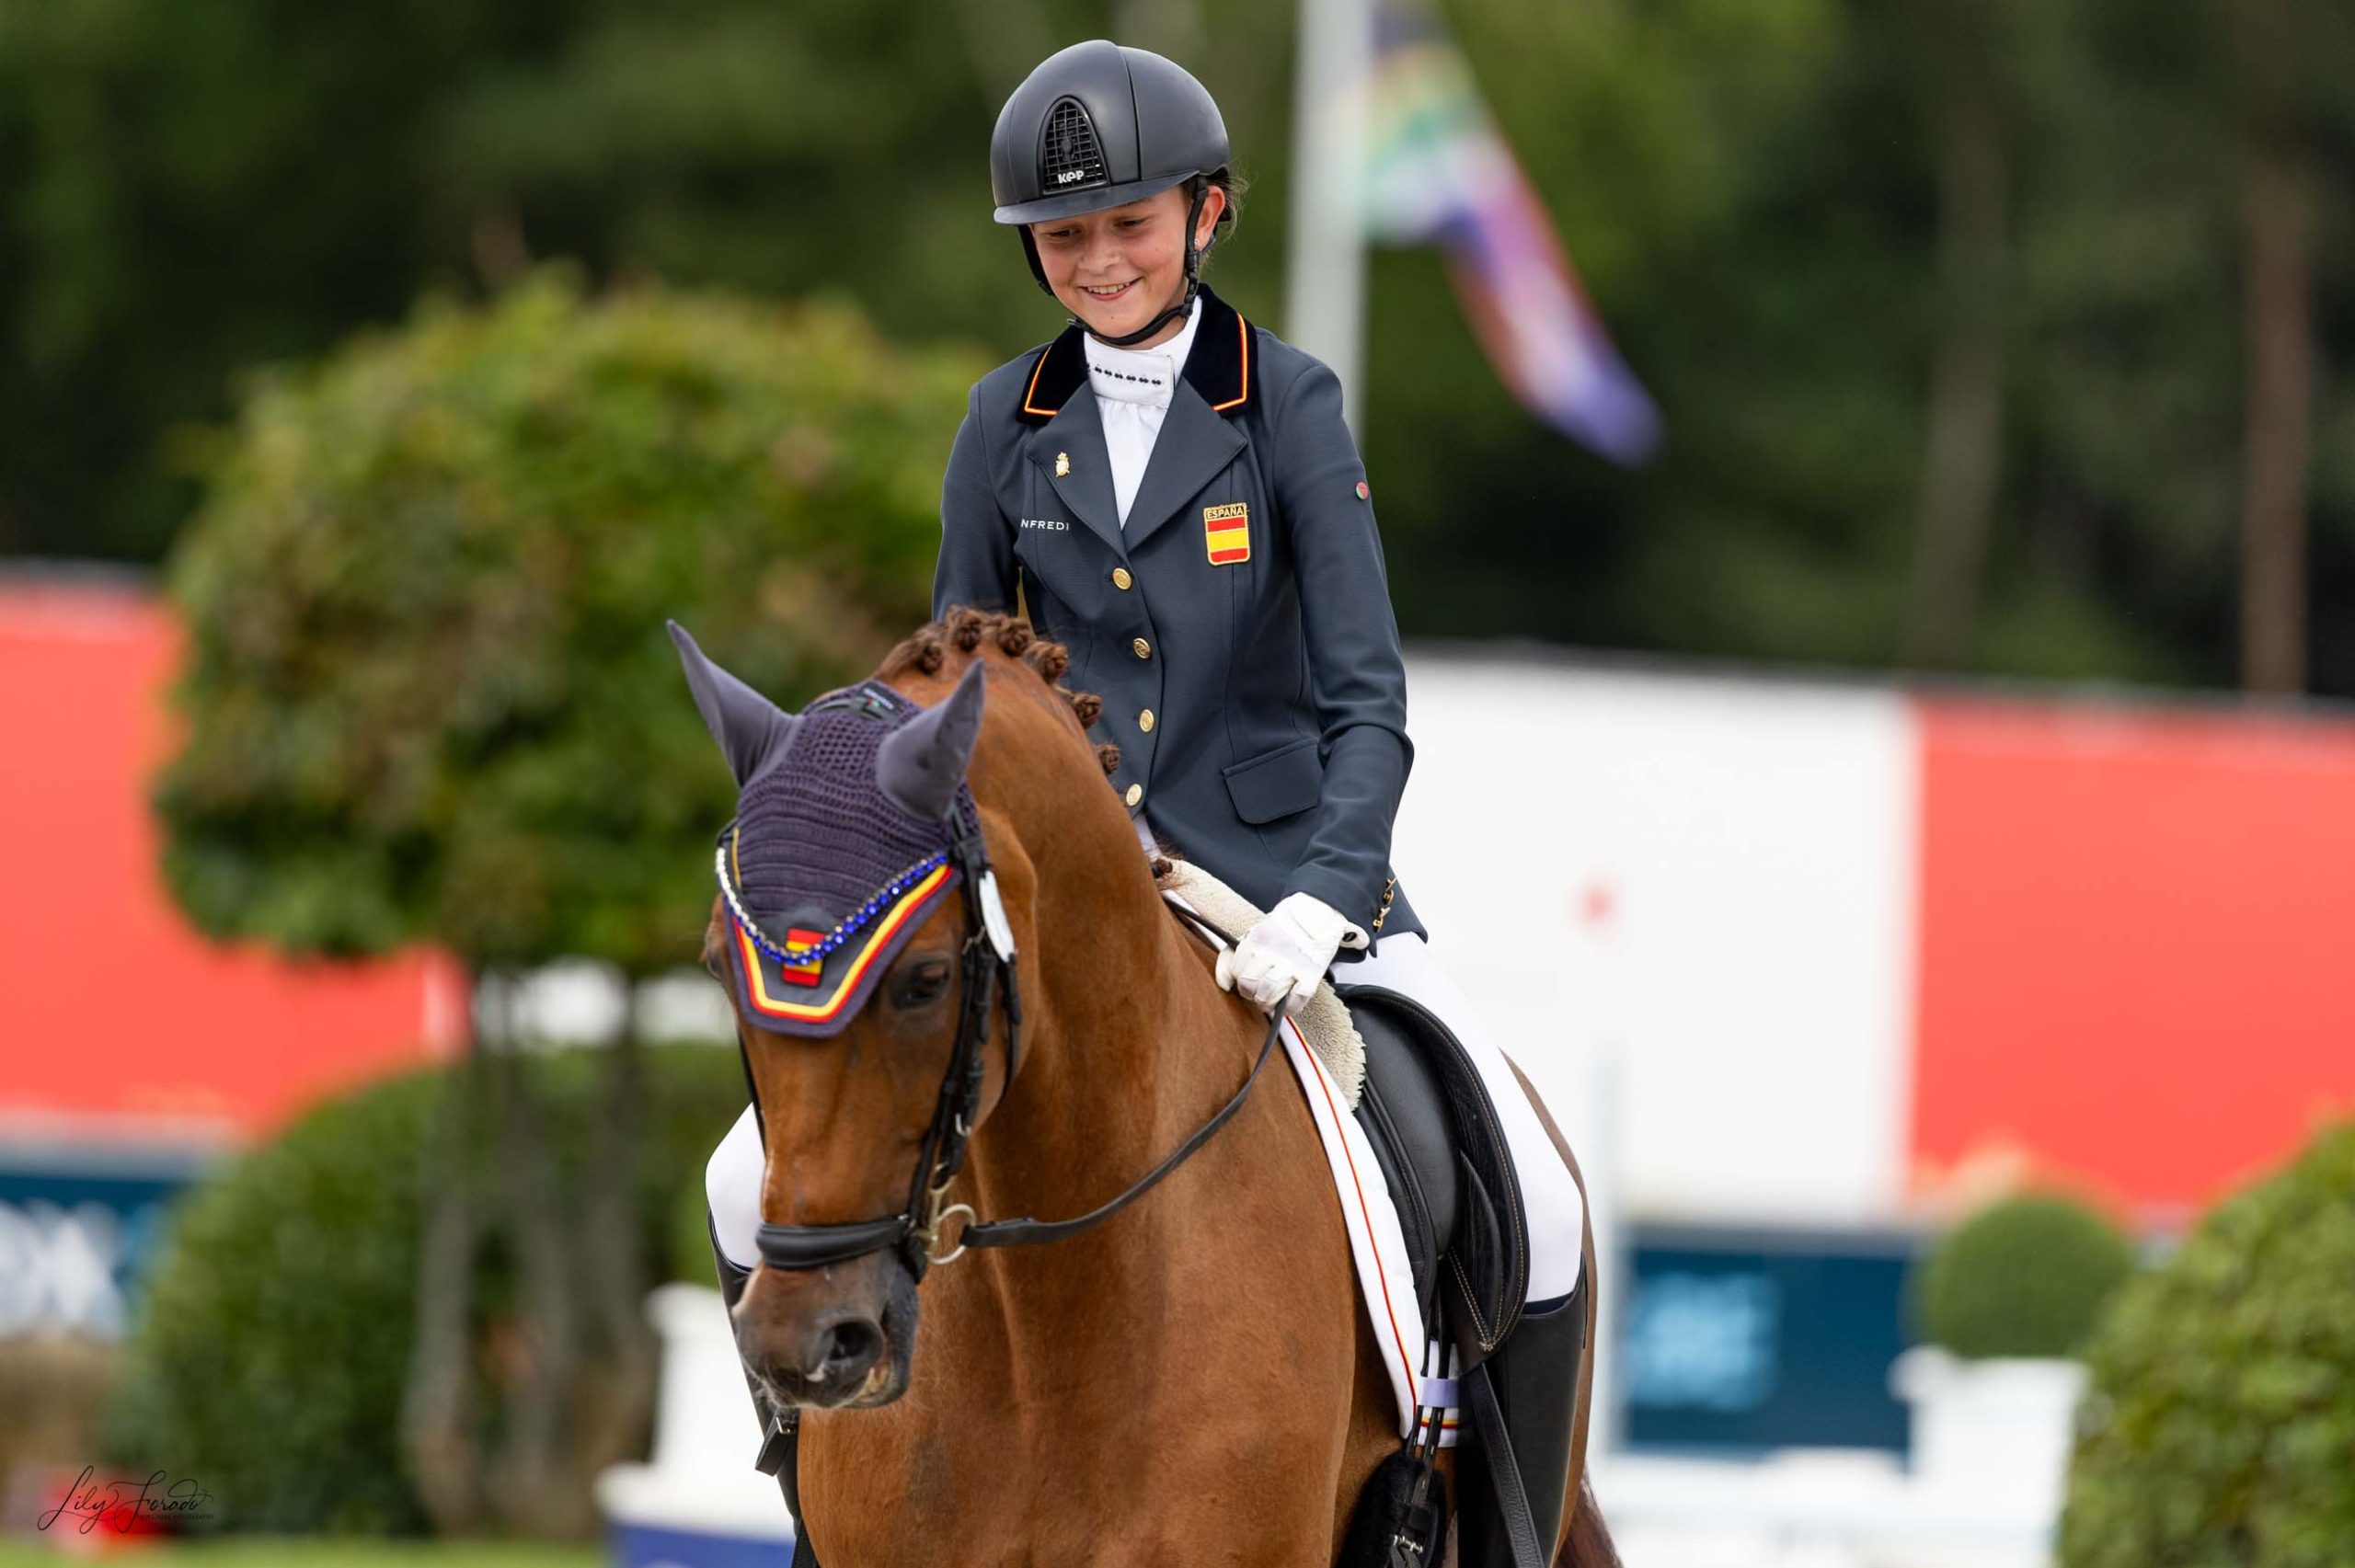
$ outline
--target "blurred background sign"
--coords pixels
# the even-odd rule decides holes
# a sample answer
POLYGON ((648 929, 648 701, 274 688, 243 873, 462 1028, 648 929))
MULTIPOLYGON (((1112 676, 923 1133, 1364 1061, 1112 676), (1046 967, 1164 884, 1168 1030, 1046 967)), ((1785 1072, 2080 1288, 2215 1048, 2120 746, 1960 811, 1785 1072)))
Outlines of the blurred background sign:
POLYGON ((159 834, 147 811, 147 776, 173 744, 167 698, 181 644, 172 614, 142 585, 84 574, 0 574, 0 724, 13 738, 0 777, 0 860, 14 895, 0 900, 0 995, 9 999, 0 1114, 12 1147, 39 1137, 201 1150, 231 1150, 273 1130, 318 1097, 454 1048, 470 1006, 462 979, 449 963, 421 951, 362 966, 290 962, 257 947, 214 947, 191 930, 167 896, 157 867, 159 834))
POLYGON ((1890 1365, 1918 1335, 1905 1310, 1904 1284, 1919 1247, 1911 1234, 1845 1230, 1831 1233, 1644 1224, 1634 1230, 1617 1339, 1623 1440, 1633 1449, 1742 1457, 1803 1447, 1905 1451, 1907 1413, 1890 1385, 1890 1365))
POLYGON ((1443 952, 1557 1104, 1576 1147, 1609 1147, 1618 1198, 1637 1219, 1879 1229, 1913 1216, 1951 1214, 2029 1178, 2058 1179, 2162 1227, 2247 1181, 2355 1102, 2355 1001, 2335 957, 2355 916, 2355 720, 2083 701, 1974 698, 1471 648, 1424 648, 1410 664, 1418 755, 1396 842, 1443 952), (1501 785, 1523 793, 1527 816, 1482 807, 1501 785), (1606 1067, 1614 1101, 1599 1106, 1589 1076, 1606 1067), (1595 888, 1609 888, 1607 921, 1591 918, 1595 888))
POLYGON ((109 1342, 120 1339, 129 1323, 133 1294, 158 1242, 167 1201, 205 1169, 205 1161, 173 1156, 125 1137, 123 1146, 96 1150, 14 1139, 0 1159, 0 1341, 20 1336, 75 1335, 109 1342))

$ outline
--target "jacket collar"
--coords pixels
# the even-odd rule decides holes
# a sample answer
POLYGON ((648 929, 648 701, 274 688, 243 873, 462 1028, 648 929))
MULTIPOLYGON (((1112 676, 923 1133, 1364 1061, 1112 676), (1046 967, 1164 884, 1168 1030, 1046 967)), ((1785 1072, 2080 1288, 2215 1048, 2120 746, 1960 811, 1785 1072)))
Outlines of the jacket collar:
MULTIPOLYGON (((1195 339, 1179 375, 1213 412, 1230 418, 1250 406, 1257 394, 1257 369, 1250 324, 1205 286, 1200 290, 1201 311, 1195 339)), ((1086 389, 1087 375, 1083 328, 1074 324, 1036 353, 1017 413, 1022 422, 1038 426, 1052 419, 1076 392, 1086 389)))

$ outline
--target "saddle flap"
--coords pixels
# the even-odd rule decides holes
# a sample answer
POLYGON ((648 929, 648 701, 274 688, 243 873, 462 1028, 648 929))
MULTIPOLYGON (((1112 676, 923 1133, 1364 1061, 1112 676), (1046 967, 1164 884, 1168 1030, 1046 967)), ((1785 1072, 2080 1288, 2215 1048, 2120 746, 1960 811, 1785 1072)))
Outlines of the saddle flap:
POLYGON ((1364 1045, 1368 1070, 1356 1112, 1398 1213, 1417 1299, 1429 1308, 1436 1304, 1440 1265, 1453 1240, 1459 1206, 1454 1144, 1444 1093, 1422 1054, 1388 1013, 1355 1016, 1364 1045))
POLYGON ((1407 1171, 1403 1207, 1419 1288, 1424 1283, 1415 1230, 1424 1229, 1430 1253, 1447 1261, 1442 1275, 1454 1309, 1446 1314, 1465 1368, 1478 1365, 1504 1340, 1520 1316, 1527 1284, 1528 1245, 1519 1183, 1498 1113, 1479 1071, 1452 1031, 1430 1011, 1401 992, 1369 985, 1336 986, 1367 1046, 1367 1101, 1378 1103, 1379 1114, 1360 1116, 1380 1156, 1385 1139, 1393 1145, 1395 1162, 1407 1171), (1420 1226, 1412 1216, 1418 1203, 1428 1212, 1420 1226))

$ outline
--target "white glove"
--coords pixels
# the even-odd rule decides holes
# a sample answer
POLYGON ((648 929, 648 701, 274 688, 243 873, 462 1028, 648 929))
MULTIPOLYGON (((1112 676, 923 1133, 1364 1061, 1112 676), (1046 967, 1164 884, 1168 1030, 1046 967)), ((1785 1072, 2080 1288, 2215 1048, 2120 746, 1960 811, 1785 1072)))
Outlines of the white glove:
POLYGON ((1271 1015, 1279 1005, 1295 1014, 1325 976, 1338 949, 1346 943, 1355 948, 1367 945, 1367 934, 1330 906, 1303 891, 1286 896, 1247 933, 1236 948, 1219 954, 1214 972, 1221 989, 1236 990, 1271 1015))

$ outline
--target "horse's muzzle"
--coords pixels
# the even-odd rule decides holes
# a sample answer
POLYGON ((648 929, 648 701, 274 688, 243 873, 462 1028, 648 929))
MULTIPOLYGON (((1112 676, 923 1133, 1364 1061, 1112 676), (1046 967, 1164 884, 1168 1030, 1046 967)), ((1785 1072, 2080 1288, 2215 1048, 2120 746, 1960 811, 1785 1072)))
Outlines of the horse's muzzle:
POLYGON ((806 1272, 756 1268, 733 1315, 738 1348, 749 1370, 764 1384, 767 1395, 779 1405, 825 1409, 888 1404, 905 1391, 916 1322, 914 1282, 893 1256, 874 1255, 835 1267, 806 1272))

